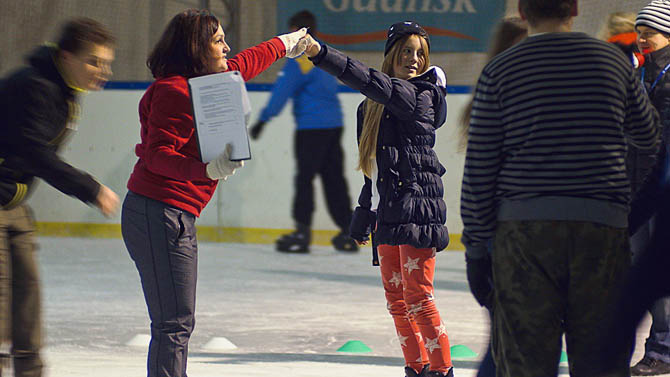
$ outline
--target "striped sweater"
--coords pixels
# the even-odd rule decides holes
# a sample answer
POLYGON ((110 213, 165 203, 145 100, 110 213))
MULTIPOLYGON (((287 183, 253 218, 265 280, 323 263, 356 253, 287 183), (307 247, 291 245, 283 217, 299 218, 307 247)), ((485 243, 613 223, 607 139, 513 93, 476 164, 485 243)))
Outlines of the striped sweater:
POLYGON ((548 220, 589 221, 617 227, 626 227, 630 189, 624 162, 628 141, 643 149, 655 149, 658 136, 658 119, 625 56, 614 46, 579 33, 541 33, 530 37, 496 57, 484 68, 477 84, 472 111, 461 196, 461 214, 464 225, 462 240, 469 256, 478 257, 485 253, 499 220, 548 220))

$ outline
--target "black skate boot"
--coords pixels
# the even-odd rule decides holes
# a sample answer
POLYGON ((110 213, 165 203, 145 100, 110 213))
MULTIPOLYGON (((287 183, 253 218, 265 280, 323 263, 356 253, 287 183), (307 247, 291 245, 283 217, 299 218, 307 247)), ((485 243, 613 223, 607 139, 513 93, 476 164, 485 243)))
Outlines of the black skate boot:
POLYGON ((427 377, 452 377, 454 376, 453 372, 453 368, 454 367, 450 368, 446 375, 441 373, 437 371, 426 371, 428 372, 424 375, 427 377))
POLYGON ((348 252, 358 252, 358 246, 352 238, 342 231, 333 237, 331 241, 336 250, 348 252))
POLYGON ((311 231, 308 225, 301 224, 297 224, 297 229, 295 232, 283 235, 276 242, 276 250, 280 252, 293 253, 309 253, 309 245, 311 241, 311 231))
POLYGON ((413 368, 406 366, 405 369, 405 377, 423 377, 428 376, 429 368, 429 364, 425 364, 420 373, 417 374, 415 370, 413 368))

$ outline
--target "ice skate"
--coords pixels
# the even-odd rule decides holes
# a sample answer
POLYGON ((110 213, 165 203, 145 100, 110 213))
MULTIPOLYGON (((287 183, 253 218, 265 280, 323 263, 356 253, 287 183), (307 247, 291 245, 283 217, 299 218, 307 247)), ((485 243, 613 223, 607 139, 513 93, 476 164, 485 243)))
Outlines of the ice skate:
POLYGON ((453 366, 452 369, 451 367, 447 373, 448 374, 442 374, 441 372, 435 371, 430 371, 425 374, 426 377, 452 377, 454 376, 453 371, 453 366))
POLYGON ((418 373, 412 368, 408 366, 405 367, 405 377, 424 377, 428 376, 428 374, 429 364, 425 364, 420 373, 418 373))
POLYGON ((296 231, 282 236, 276 241, 276 250, 280 252, 293 253, 309 253, 309 245, 311 241, 311 232, 310 228, 299 223, 296 231))

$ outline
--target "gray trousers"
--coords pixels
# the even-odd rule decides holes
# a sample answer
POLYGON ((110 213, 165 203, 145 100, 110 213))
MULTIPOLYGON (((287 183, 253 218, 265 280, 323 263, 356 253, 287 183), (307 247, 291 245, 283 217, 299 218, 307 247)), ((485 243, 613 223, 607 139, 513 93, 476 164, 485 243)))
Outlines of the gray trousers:
MULTIPOLYGON (((11 354, 13 361, 15 377, 38 377, 42 375, 43 365, 39 354, 42 343, 41 316, 41 304, 38 268, 35 257, 36 246, 34 220, 30 208, 25 204, 9 210, 0 210, 0 343, 11 343, 11 354)), ((7 360, 5 355, 0 363, 0 377, 2 374, 2 369, 7 360)))
POLYGON ((195 324, 195 299, 197 275, 197 247, 195 223, 195 215, 129 191, 123 203, 121 223, 123 238, 127 249, 138 270, 151 322, 151 341, 149 346, 147 368, 149 377, 186 377, 188 343, 195 324))

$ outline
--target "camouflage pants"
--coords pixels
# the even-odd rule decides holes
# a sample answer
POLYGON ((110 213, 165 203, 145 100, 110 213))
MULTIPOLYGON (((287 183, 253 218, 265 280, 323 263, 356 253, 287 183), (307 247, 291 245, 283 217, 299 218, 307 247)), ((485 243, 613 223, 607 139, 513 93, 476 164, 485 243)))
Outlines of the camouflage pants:
MULTIPOLYGON (((588 222, 554 221, 504 221, 498 223, 492 259, 495 293, 492 344, 498 377, 542 377, 557 376, 562 344, 562 335, 565 334, 570 372, 571 376, 593 376, 590 372, 594 350, 591 346, 595 337, 601 334, 608 318, 612 315, 611 306, 620 294, 620 287, 631 263, 627 230, 588 222)), ((628 354, 611 355, 611 362, 621 366, 612 376, 626 376, 628 372, 628 354)))

